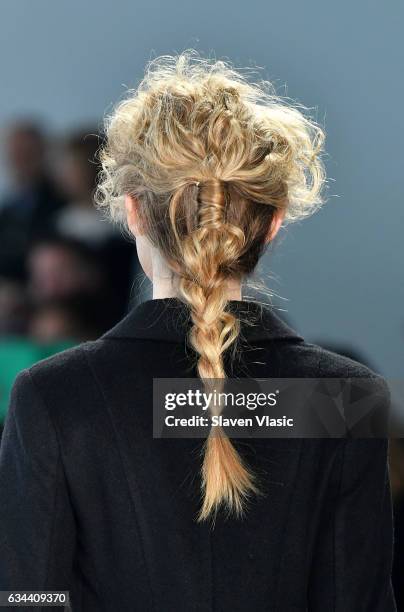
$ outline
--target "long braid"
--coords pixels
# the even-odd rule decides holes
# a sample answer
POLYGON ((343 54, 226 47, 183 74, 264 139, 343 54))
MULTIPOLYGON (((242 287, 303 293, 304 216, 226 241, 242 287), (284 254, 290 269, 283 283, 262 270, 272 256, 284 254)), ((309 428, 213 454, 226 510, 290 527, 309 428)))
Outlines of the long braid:
MULTIPOLYGON (((197 366, 198 374, 208 388, 214 378, 216 382, 226 377, 223 361, 223 354, 237 338, 239 331, 239 322, 235 316, 226 310, 226 301, 225 289, 228 276, 226 272, 234 260, 238 258, 244 242, 244 236, 240 229, 227 223, 225 218, 226 204, 226 195, 222 181, 215 179, 203 182, 199 190, 197 228, 181 241, 181 248, 184 265, 180 275, 179 291, 182 297, 190 307, 193 326, 190 333, 190 343, 199 356, 197 366)), ((253 477, 222 428, 216 427, 209 435, 204 446, 204 455, 201 473, 202 479, 203 502, 198 520, 205 520, 223 504, 237 514, 242 514, 245 498, 252 492, 257 492, 253 477)))
MULTIPOLYGON (((151 61, 139 86, 118 104, 105 123, 107 140, 100 156, 102 166, 96 196, 98 205, 132 232, 131 222, 136 216, 138 227, 171 271, 173 282, 179 285, 180 297, 189 305, 193 324, 189 340, 198 358, 197 368, 204 385, 225 380, 223 356, 239 335, 239 323, 227 308, 224 290, 231 282, 240 283, 253 273, 266 246, 275 215, 284 215, 287 222, 302 219, 316 210, 322 203, 322 189, 325 183, 325 170, 321 155, 325 134, 303 106, 276 94, 274 86, 268 81, 251 82, 228 62, 203 58, 191 49, 176 56, 162 56, 151 61)), ((241 513, 246 495, 256 490, 253 477, 223 431, 214 428, 206 441, 202 472, 203 503, 199 518, 205 519, 223 504, 237 513, 241 513)))

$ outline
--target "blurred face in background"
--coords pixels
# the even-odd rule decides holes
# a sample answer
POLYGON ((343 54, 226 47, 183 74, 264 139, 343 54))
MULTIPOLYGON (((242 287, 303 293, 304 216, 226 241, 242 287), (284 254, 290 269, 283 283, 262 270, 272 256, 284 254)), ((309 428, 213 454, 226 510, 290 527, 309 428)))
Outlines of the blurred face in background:
POLYGON ((43 300, 66 297, 80 293, 93 293, 101 286, 101 272, 92 262, 88 261, 78 253, 62 244, 48 244, 44 243, 36 246, 29 255, 28 260, 29 284, 29 292, 33 300, 37 302, 43 300))
POLYGON ((58 176, 61 187, 70 200, 80 203, 93 205, 92 197, 96 184, 98 170, 98 166, 96 160, 96 155, 99 145, 99 140, 97 135, 85 133, 76 135, 71 138, 63 145, 59 162, 59 169, 58 176))
POLYGON ((61 187, 68 198, 75 201, 85 203, 91 199, 94 188, 94 172, 89 163, 83 156, 69 152, 65 152, 62 157, 60 164, 59 178, 61 187))
POLYGON ((33 127, 17 125, 9 131, 6 142, 6 160, 9 167, 11 176, 17 185, 30 185, 41 179, 45 172, 45 144, 40 132, 33 127))
POLYGON ((36 342, 43 344, 62 341, 69 339, 76 339, 76 328, 74 320, 69 315, 69 313, 61 308, 46 306, 41 310, 34 314, 30 322, 29 331, 30 338, 36 342))
POLYGON ((26 328, 29 317, 29 310, 26 297, 26 293, 24 285, 20 282, 15 280, 0 278, 0 335, 17 334, 25 333, 26 328))
POLYGON ((30 322, 28 331, 30 339, 40 344, 46 344, 67 341, 79 342, 97 338, 102 331, 98 324, 97 317, 93 314, 94 305, 86 299, 86 296, 77 296, 72 299, 51 300, 42 304, 34 308, 30 322))

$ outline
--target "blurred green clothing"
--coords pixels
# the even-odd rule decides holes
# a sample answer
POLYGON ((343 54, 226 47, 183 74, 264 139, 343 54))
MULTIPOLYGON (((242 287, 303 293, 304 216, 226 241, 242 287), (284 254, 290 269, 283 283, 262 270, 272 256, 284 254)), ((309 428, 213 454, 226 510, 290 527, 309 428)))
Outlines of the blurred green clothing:
POLYGON ((23 338, 4 338, 0 340, 0 424, 4 422, 5 417, 8 407, 11 389, 13 385, 15 378, 20 371, 43 359, 76 345, 78 343, 68 340, 61 342, 41 345, 23 338))

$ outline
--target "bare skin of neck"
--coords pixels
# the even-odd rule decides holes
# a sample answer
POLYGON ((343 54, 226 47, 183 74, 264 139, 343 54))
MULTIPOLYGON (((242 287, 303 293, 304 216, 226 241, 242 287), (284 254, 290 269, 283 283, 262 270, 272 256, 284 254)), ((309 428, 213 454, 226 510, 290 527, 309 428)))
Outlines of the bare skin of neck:
MULTIPOLYGON (((178 290, 178 279, 175 274, 171 271, 157 250, 148 244, 149 252, 148 265, 143 267, 148 270, 147 275, 152 282, 153 288, 153 299, 161 299, 173 297, 179 297, 178 290)), ((225 296, 227 300, 242 300, 242 292, 241 281, 228 280, 225 284, 225 296)), ((143 248, 137 243, 138 249, 143 248)), ((138 237, 137 242, 140 242, 138 237)))

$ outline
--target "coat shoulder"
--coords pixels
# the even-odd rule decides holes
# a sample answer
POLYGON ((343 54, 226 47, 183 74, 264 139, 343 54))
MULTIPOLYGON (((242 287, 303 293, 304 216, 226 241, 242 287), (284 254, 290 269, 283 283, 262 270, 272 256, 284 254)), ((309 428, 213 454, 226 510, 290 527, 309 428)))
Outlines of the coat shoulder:
POLYGON ((19 379, 28 378, 33 385, 33 389, 55 425, 60 430, 67 430, 74 425, 74 430, 79 430, 99 415, 104 402, 102 390, 93 370, 92 363, 102 353, 111 351, 111 347, 106 346, 102 339, 89 341, 63 351, 38 362, 22 372, 19 379))
POLYGON ((379 378, 380 375, 364 364, 351 358, 332 351, 315 344, 306 344, 310 349, 318 353, 319 357, 319 365, 320 375, 324 377, 328 376, 332 377, 351 378, 379 378))
POLYGON ((390 400, 390 396, 389 385, 384 377, 367 366, 355 360, 324 348, 318 345, 304 342, 301 347, 302 354, 311 355, 306 361, 316 361, 317 366, 314 372, 309 375, 314 378, 363 379, 367 392, 381 396, 387 404, 390 400))
POLYGON ((73 390, 89 383, 93 380, 90 356, 96 358, 98 354, 112 350, 102 339, 92 341, 88 341, 67 349, 56 354, 39 361, 27 369, 33 381, 43 393, 50 389, 57 389, 68 394, 73 390))
POLYGON ((284 348, 284 362, 289 362, 296 372, 295 376, 304 376, 316 378, 374 378, 376 379, 383 378, 369 367, 344 355, 329 350, 319 345, 304 341, 292 344, 284 348))

